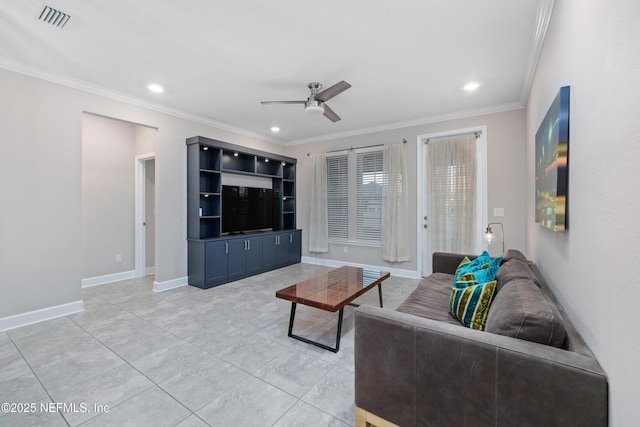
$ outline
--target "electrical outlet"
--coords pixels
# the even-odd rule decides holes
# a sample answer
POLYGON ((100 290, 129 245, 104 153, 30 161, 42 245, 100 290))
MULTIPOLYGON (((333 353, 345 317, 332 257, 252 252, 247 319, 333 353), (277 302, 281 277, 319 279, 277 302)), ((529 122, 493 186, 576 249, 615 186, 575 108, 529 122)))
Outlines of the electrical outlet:
POLYGON ((122 262, 122 254, 116 254, 115 257, 115 262, 118 263, 122 262))
POLYGON ((345 246, 343 248, 344 253, 348 253, 348 248, 349 247, 345 246))
POLYGON ((493 216, 494 215, 496 217, 504 217, 504 208, 494 208, 493 216))

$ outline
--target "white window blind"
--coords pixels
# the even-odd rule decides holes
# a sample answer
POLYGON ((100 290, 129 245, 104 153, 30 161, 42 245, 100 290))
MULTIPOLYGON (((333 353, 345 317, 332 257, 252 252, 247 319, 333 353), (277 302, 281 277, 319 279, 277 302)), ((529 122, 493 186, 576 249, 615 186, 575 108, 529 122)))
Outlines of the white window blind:
POLYGON ((330 240, 337 241, 347 241, 349 233, 348 226, 349 195, 348 194, 348 154, 343 154, 327 155, 327 196, 328 218, 328 236, 330 240))
POLYGON ((357 152, 357 191, 356 200, 357 210, 356 237, 359 242, 368 243, 381 243, 382 217, 382 197, 384 181, 383 164, 383 152, 381 147, 374 150, 369 150, 357 152))

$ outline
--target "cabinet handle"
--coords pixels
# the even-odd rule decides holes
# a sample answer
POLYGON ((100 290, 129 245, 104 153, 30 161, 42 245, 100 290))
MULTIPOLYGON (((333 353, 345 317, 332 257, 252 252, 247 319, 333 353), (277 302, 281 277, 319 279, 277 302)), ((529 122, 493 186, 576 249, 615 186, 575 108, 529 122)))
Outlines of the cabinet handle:
POLYGON ((292 243, 292 234, 290 234, 290 238, 289 243, 292 243))
POLYGON ((247 250, 250 250, 250 242, 251 241, 247 240, 247 250))
POLYGON ((280 236, 276 236, 276 245, 279 245, 280 243, 280 236))
POLYGON ((245 239, 244 244, 244 249, 246 252, 247 248, 247 242, 245 239))
POLYGON ((229 247, 228 242, 225 242, 225 252, 227 255, 229 251, 229 247))

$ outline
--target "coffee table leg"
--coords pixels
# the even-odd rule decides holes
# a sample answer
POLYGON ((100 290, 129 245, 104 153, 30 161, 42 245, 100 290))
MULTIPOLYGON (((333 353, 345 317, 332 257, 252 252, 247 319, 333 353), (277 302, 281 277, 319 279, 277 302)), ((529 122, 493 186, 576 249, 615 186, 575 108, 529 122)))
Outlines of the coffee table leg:
POLYGON ((331 351, 335 353, 338 352, 339 348, 344 308, 340 309, 339 313, 337 331, 336 344, 335 348, 323 344, 297 335, 293 334, 293 326, 295 317, 296 307, 296 303, 292 303, 288 334, 289 337, 299 340, 306 343, 311 344, 324 349, 331 351))
POLYGON ((338 322, 337 331, 336 344, 335 351, 333 350, 330 351, 338 352, 340 343, 341 336, 341 332, 343 316, 344 308, 341 308, 339 312, 338 322))
POLYGON ((293 325, 295 316, 296 308, 296 303, 294 302, 292 302, 290 317, 289 327, 288 332, 288 336, 292 336, 293 325))
POLYGON ((378 284, 378 290, 379 296, 380 306, 382 309, 383 305, 382 292, 381 284, 382 283, 378 284))

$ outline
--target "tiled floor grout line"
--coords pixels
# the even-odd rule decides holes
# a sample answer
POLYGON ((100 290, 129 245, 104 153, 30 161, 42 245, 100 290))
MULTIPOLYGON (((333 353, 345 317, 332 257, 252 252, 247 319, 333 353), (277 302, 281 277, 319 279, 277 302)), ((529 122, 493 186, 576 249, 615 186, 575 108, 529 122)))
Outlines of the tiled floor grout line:
MULTIPOLYGON (((50 401, 55 403, 55 401, 36 373, 35 371, 22 352, 9 333, 7 333, 7 336, 16 349, 22 359, 26 364, 50 400, 50 401)), ((60 413, 63 420, 67 425, 69 427, 70 427, 70 424, 64 415, 60 413)))
MULTIPOLYGON (((200 419, 208 425, 208 423, 200 418, 197 414, 197 411, 193 411, 181 402, 168 391, 163 388, 160 384, 156 382, 134 366, 92 333, 83 327, 72 319, 69 319, 80 328, 99 342, 107 349, 115 354, 127 364, 151 382, 153 386, 115 405, 114 408, 121 405, 139 395, 147 391, 155 386, 159 388, 191 413, 191 414, 179 422, 181 422, 194 415, 200 419)), ((112 303, 100 297, 96 297, 113 305, 118 307, 124 311, 172 335, 181 341, 191 345, 207 353, 213 357, 215 357, 247 373, 247 377, 242 380, 231 388, 232 389, 243 382, 245 382, 249 377, 253 377, 270 385, 295 398, 296 402, 291 407, 295 406, 301 399, 257 376, 252 372, 248 372, 239 366, 191 343, 172 333, 148 320, 143 318, 136 314, 129 311, 125 308, 118 304, 112 303)), ((279 356, 276 356, 272 359, 267 361, 261 366, 254 371, 256 372, 277 358, 279 356)), ((198 411, 200 410, 218 398, 217 397, 202 405, 198 411)), ((83 421, 80 425, 81 425, 96 417, 93 417, 88 420, 83 421)), ((246 330, 245 331, 252 335, 258 335, 246 330)), ((273 342, 276 342, 264 337, 260 337, 273 342)), ((332 364, 334 368, 337 364, 332 364)), ((97 376, 102 375, 103 373, 96 375, 97 376)), ((161 349, 156 351, 163 351, 161 349)), ((283 415, 286 415, 286 411, 283 415)), ((113 368, 118 369, 119 367, 113 368)), ((228 389, 225 393, 229 391, 228 389)), ((326 414, 323 410, 322 412, 326 414)))
MULTIPOLYGON (((337 356, 321 353, 314 347, 305 348, 298 342, 288 345, 288 337, 276 329, 286 324, 289 314, 280 314, 279 304, 275 304, 275 290, 289 279, 281 277, 287 274, 266 276, 263 280, 271 285, 262 288, 261 283, 248 281, 239 285, 240 293, 230 288, 208 294, 197 291, 178 292, 162 296, 150 293, 149 281, 137 282, 124 281, 104 290, 83 292, 83 301, 92 308, 86 310, 87 317, 63 316, 72 324, 106 350, 116 356, 112 362, 121 361, 121 365, 83 379, 77 384, 69 385, 65 382, 60 385, 49 384, 56 389, 70 390, 87 382, 126 366, 136 378, 145 379, 150 385, 144 383, 136 389, 130 388, 124 399, 109 409, 116 408, 155 388, 151 395, 140 399, 145 403, 156 393, 166 394, 167 403, 171 400, 179 404, 180 409, 176 414, 182 416, 182 409, 186 410, 186 415, 180 420, 172 419, 177 425, 194 416, 192 420, 210 425, 204 417, 211 418, 221 408, 214 406, 234 402, 231 392, 241 384, 245 384, 243 393, 247 391, 246 380, 259 381, 274 391, 278 390, 288 397, 280 401, 289 405, 284 412, 272 414, 279 416, 271 425, 276 425, 290 413, 294 407, 307 416, 315 414, 350 425, 354 422, 341 403, 336 406, 324 397, 333 395, 333 381, 343 382, 353 373, 351 340, 356 339, 353 335, 353 312, 346 315, 348 330, 343 322, 342 339, 348 339, 337 356), (185 400, 184 390, 189 390, 190 383, 185 387, 174 387, 183 379, 177 375, 187 374, 186 378, 199 375, 199 371, 187 372, 209 357, 233 369, 234 375, 245 375, 240 381, 229 379, 217 386, 216 393, 201 394, 200 398, 185 400), (297 364, 313 366, 313 373, 304 377, 302 381, 295 381, 296 374, 285 366, 293 361, 297 364), (221 327, 219 334, 227 334, 225 326, 236 328, 239 335, 229 332, 234 341, 227 344, 218 336, 217 322, 221 327), (125 326, 128 320, 135 322, 130 333, 119 332, 121 319, 125 326), (253 350, 264 351, 262 357, 244 359, 243 354, 252 354, 253 350), (131 346, 139 336, 150 346, 131 346), (227 309, 232 319, 239 319, 239 325, 226 321, 227 309), (166 390, 161 384, 175 377, 173 387, 169 381, 166 390), (116 324, 109 320, 112 315, 121 316, 116 324), (278 359, 290 356, 291 360, 283 365, 278 359), (122 355, 106 343, 114 342, 122 355), (234 303, 238 308, 237 313, 227 308, 234 303), (200 412, 218 399, 223 399, 207 410, 200 412), (176 364, 170 360, 181 360, 184 356, 186 363, 176 364), (179 326, 183 320, 193 320, 193 324, 184 323, 185 327, 179 326), (256 301, 247 301, 246 296, 256 295, 256 301), (213 341, 208 346, 206 337, 211 334, 213 341), (158 352, 168 351, 167 355, 177 355, 174 359, 158 352), (187 346, 196 349, 201 353, 190 352, 187 346), (132 286, 131 295, 127 295, 127 286, 132 286), (212 317, 212 326, 209 330, 208 317, 212 317), (148 361, 136 362, 153 355, 148 361), (245 315, 256 314, 245 321, 245 315), (93 330, 106 340, 102 339, 89 330, 93 330), (144 352, 145 347, 157 350, 144 352), (126 358, 137 357, 130 363, 126 358), (170 349, 174 346, 186 346, 182 348, 170 349), (200 406, 192 411, 187 405, 193 407, 200 406), (168 340, 168 345, 162 339, 168 340), (155 381, 151 377, 160 379, 155 381), (325 407, 328 412, 320 408, 325 407)), ((303 328, 297 332, 324 341, 335 340, 336 318, 317 316, 309 310, 302 318, 309 329, 303 328)), ((46 387, 12 337, 7 333, 8 338, 50 400, 55 402, 50 391, 46 387)), ((290 271, 297 279, 318 274, 319 270, 296 270, 290 271)), ((386 307, 405 291, 398 287, 398 292, 388 292, 386 307)), ((63 422, 68 426, 72 425, 73 419, 60 412, 63 422)), ((89 424, 102 414, 93 414, 91 418, 83 420, 80 425, 89 424)), ((93 382, 88 390, 98 390, 95 385, 106 383, 102 378, 93 382)), ((120 410, 130 412, 133 408, 131 404, 126 409, 120 410)), ((29 353, 34 344, 24 348, 29 353)), ((116 388, 121 382, 111 382, 116 388)), ((73 343, 78 338, 72 333, 73 343)), ((198 387, 207 387, 204 383, 198 387)), ((216 367, 211 372, 218 372, 216 367)))

